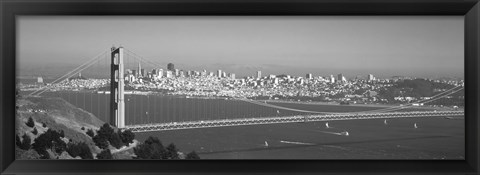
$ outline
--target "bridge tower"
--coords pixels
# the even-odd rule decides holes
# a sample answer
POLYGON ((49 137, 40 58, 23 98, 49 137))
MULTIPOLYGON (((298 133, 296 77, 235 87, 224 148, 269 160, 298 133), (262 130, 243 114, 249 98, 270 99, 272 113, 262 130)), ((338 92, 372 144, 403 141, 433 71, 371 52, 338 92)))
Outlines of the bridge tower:
POLYGON ((110 124, 119 128, 125 128, 125 114, 124 93, 124 70, 123 57, 124 59, 123 51, 123 47, 116 48, 112 46, 111 51, 111 71, 110 104, 110 124))

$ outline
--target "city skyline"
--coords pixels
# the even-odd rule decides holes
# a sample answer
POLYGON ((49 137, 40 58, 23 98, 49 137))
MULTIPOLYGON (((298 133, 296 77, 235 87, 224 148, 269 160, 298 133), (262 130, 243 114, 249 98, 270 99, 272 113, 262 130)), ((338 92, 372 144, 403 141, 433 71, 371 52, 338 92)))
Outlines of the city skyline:
POLYGON ((296 76, 303 76, 307 73, 311 73, 315 76, 323 76, 343 74, 347 77, 372 74, 380 77, 399 76, 434 77, 463 77, 463 22, 460 17, 288 17, 262 17, 258 18, 236 17, 178 17, 146 18, 132 17, 126 18, 104 17, 99 18, 81 17, 20 17, 19 22, 18 51, 19 75, 31 74, 39 69, 49 70, 53 67, 80 65, 83 59, 94 56, 114 44, 118 44, 142 54, 144 57, 162 64, 160 68, 167 69, 167 63, 174 63, 176 67, 185 70, 207 70, 212 71, 220 70, 236 73, 237 77, 254 76, 258 70, 264 75, 273 74, 288 74, 296 76), (138 25, 125 26, 128 22, 138 25), (42 26, 58 26, 52 29, 42 26), (45 44, 47 37, 49 42, 45 44), (121 25, 120 29, 114 30, 121 25), (86 26, 96 26, 91 28, 86 26))

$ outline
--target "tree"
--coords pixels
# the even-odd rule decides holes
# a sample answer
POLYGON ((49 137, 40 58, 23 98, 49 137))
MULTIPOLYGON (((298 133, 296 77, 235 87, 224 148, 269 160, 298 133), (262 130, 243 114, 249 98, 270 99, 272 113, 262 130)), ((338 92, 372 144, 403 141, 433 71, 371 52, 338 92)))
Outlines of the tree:
POLYGON ((32 132, 35 136, 36 134, 37 136, 38 132, 36 128, 35 126, 32 132))
POLYGON ((33 128, 35 124, 33 119, 30 117, 29 118, 26 124, 28 127, 33 128))
POLYGON ((86 143, 85 142, 81 142, 76 146, 78 146, 80 151, 79 156, 83 159, 93 159, 93 156, 90 149, 86 143))
POLYGON ((25 133, 22 137, 22 141, 19 147, 21 148, 19 149, 27 150, 31 148, 31 138, 26 134, 25 133))
POLYGON ((62 130, 60 130, 59 135, 60 137, 64 138, 65 136, 64 131, 62 130))
POLYGON ((86 143, 85 142, 75 143, 71 142, 73 143, 69 143, 66 150, 72 157, 76 157, 79 156, 83 159, 93 159, 93 156, 90 149, 86 143))
POLYGON ((167 159, 166 152, 166 151, 164 147, 158 138, 150 136, 150 137, 141 144, 134 148, 134 152, 136 156, 135 159, 167 159))
POLYGON ((141 144, 134 148, 134 152, 136 156, 134 159, 151 159, 151 157, 154 151, 151 146, 152 145, 145 144, 141 144))
POLYGON ((66 145, 64 141, 60 138, 62 136, 59 132, 49 129, 46 132, 37 137, 32 145, 33 149, 38 153, 43 156, 45 157, 49 157, 48 154, 47 149, 51 149, 57 153, 61 153, 62 152, 66 149, 66 145))
POLYGON ((22 143, 21 144, 21 140, 19 136, 17 135, 16 134, 16 139, 15 140, 16 146, 20 147, 22 143))
POLYGON ((69 142, 67 145, 67 150, 66 148, 67 153, 73 157, 75 157, 79 156, 81 149, 80 151, 80 147, 76 146, 78 145, 72 142, 69 142))
POLYGON ((130 130, 126 130, 122 132, 121 135, 122 142, 127 146, 129 146, 130 143, 133 143, 133 141, 135 138, 135 134, 130 130))
POLYGON ((115 133, 113 129, 108 123, 105 123, 105 124, 101 126, 99 130, 97 131, 97 135, 102 138, 105 138, 106 140, 110 140, 114 133, 115 133))
POLYGON ((119 136, 121 135, 120 131, 121 133, 120 129, 117 133, 113 133, 112 136, 111 136, 109 141, 112 146, 118 149, 122 147, 123 145, 121 137, 119 136))
POLYGON ((195 151, 193 151, 187 154, 185 159, 200 159, 200 158, 195 151))
POLYGON ((42 123, 42 127, 46 128, 48 126, 44 123, 42 123))
POLYGON ((85 130, 84 126, 83 128, 82 126, 81 130, 85 130))
POLYGON ((163 146, 161 142, 157 137, 149 136, 144 142, 144 143, 152 145, 150 144, 158 144, 163 146))
POLYGON ((101 149, 105 149, 108 148, 108 144, 109 145, 106 139, 101 137, 99 136, 101 135, 96 134, 98 135, 95 135, 92 139, 96 146, 97 146, 101 149))
POLYGON ((58 141, 56 141, 53 143, 53 147, 52 147, 54 151, 58 154, 60 154, 64 151, 66 150, 66 143, 62 140, 58 141))
POLYGON ((178 148, 177 150, 176 146, 172 143, 168 145, 166 149, 166 155, 167 159, 179 159, 178 148))
POLYGON ((93 138, 94 136, 95 135, 93 130, 92 129, 88 129, 86 133, 87 135, 93 138))
MULTIPOLYGON (((97 131, 97 135, 96 135, 92 138, 95 143, 99 148, 104 149, 108 148, 108 142, 114 146, 116 147, 120 145, 121 139, 119 138, 113 138, 116 134, 111 126, 107 123, 105 123, 105 124, 101 126, 99 130, 97 131), (113 141, 113 145, 112 143, 113 141)), ((117 137, 119 137, 118 134, 117 137)))
POLYGON ((98 155, 97 153, 97 157, 96 155, 97 159, 113 159, 113 157, 109 149, 106 149, 102 150, 98 155))

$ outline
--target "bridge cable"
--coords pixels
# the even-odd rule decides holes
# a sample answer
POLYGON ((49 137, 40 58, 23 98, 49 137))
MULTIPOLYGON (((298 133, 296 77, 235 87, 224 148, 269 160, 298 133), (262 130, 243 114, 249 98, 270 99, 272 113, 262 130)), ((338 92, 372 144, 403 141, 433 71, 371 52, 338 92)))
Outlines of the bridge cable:
POLYGON ((38 94, 38 95, 44 92, 43 89, 47 89, 47 90, 53 87, 52 85, 58 83, 57 81, 58 81, 65 78, 65 77, 69 78, 73 76, 74 75, 79 72, 78 69, 81 69, 83 66, 88 65, 87 67, 91 65, 91 63, 107 52, 108 51, 105 51, 103 52, 84 63, 79 66, 76 68, 58 78, 50 83, 50 85, 44 86, 41 88, 29 94, 28 96, 32 96, 32 95, 37 93, 38 92, 42 91, 42 92, 38 94), (73 75, 69 76, 67 76, 71 74, 73 75))

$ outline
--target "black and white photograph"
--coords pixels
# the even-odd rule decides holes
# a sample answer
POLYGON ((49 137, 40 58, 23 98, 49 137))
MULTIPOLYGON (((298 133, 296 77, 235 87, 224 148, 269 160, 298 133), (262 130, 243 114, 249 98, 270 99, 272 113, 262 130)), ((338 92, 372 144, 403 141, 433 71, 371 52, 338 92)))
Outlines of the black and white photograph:
POLYGON ((349 160, 465 160, 465 76, 464 16, 35 16, 16 17, 16 97, 15 159, 159 159, 164 160, 189 159, 349 160))

